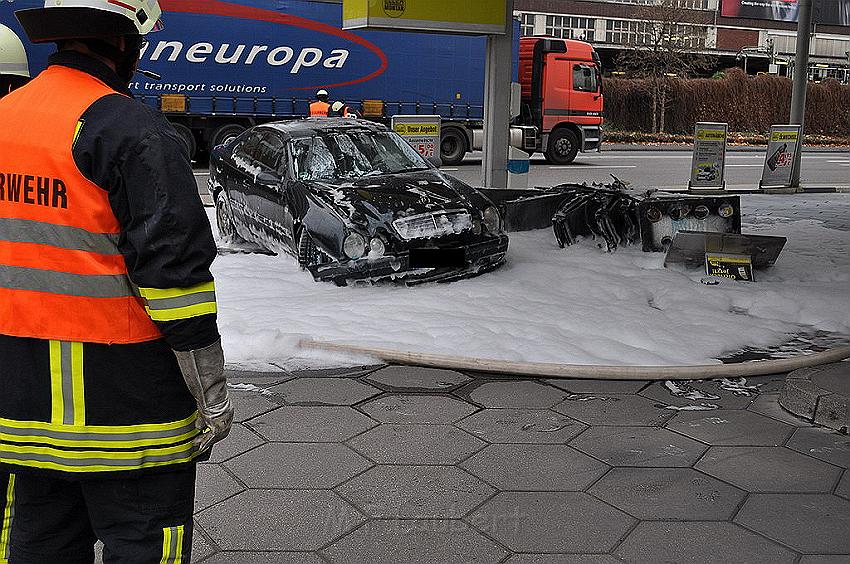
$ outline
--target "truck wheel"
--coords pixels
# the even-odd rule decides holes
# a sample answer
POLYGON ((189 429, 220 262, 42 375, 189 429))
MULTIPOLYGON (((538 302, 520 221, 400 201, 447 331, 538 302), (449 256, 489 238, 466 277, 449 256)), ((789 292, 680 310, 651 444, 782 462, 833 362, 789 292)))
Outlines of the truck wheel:
POLYGON ((573 162, 579 150, 579 141, 577 135, 569 129, 563 128, 557 130, 550 135, 545 155, 546 161, 551 164, 560 165, 565 165, 573 162))
POLYGON ((210 140, 210 150, 219 145, 224 145, 230 142, 246 130, 246 128, 237 124, 225 124, 214 131, 214 132, 210 140))
POLYGON ((310 266, 315 266, 328 262, 328 258, 326 254, 317 247, 312 238, 307 231, 306 228, 302 228, 298 240, 298 261, 301 268, 306 270, 310 266))
POLYGON ((454 127, 444 128, 441 134, 440 149, 442 164, 454 166, 461 163, 467 151, 467 144, 465 135, 458 129, 454 127))
POLYGON ((178 134, 187 146, 190 160, 194 160, 197 149, 197 142, 191 129, 183 124, 177 123, 172 123, 172 125, 178 134))

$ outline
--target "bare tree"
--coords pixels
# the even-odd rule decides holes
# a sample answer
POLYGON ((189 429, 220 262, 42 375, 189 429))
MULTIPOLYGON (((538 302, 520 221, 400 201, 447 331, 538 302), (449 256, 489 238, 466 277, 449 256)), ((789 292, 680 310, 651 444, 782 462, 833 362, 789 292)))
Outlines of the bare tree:
POLYGON ((651 98, 651 123, 652 133, 664 132, 669 98, 669 82, 676 77, 688 78, 710 66, 712 57, 697 52, 706 47, 706 27, 691 24, 694 20, 694 11, 686 7, 688 0, 648 0, 638 11, 640 20, 632 23, 634 27, 627 30, 627 37, 624 44, 631 49, 620 54, 617 63, 618 67, 631 76, 648 79, 651 98))

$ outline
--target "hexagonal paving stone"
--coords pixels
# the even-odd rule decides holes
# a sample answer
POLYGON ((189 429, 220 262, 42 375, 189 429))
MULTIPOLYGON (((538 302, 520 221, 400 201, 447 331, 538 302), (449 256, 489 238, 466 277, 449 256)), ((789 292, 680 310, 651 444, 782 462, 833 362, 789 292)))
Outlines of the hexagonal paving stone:
POLYGON ((378 424, 378 423, 350 407, 323 407, 285 406, 251 421, 247 424, 261 435, 272 441, 291 442, 340 442, 352 437, 378 424))
POLYGON ((565 397, 565 393, 558 389, 528 380, 519 381, 487 382, 475 388, 469 395, 470 399, 476 403, 486 407, 527 408, 545 409, 553 406, 565 397))
POLYGON ((233 424, 227 437, 213 446, 212 452, 209 462, 215 463, 219 463, 246 452, 266 442, 255 433, 241 424, 233 424))
POLYGON ((382 464, 454 464, 484 447, 486 443, 458 428, 448 425, 412 425, 383 424, 350 440, 348 444, 375 462, 382 464))
POLYGON ((810 426, 810 423, 803 419, 795 416, 783 408, 779 403, 779 393, 771 393, 769 394, 760 394, 747 408, 748 410, 771 418, 796 427, 805 427, 810 426))
POLYGON ((589 489, 589 493, 641 520, 656 519, 687 520, 723 520, 731 518, 747 493, 689 468, 615 468, 589 489))
POLYGON ((646 398, 633 395, 611 395, 607 396, 589 395, 564 400, 553 408, 553 410, 590 425, 650 426, 661 426, 675 413, 656 407, 656 403, 646 398))
MULTIPOLYGON (((203 564, 324 564, 324 560, 316 554, 311 552, 220 552, 210 558, 203 561, 203 564)), ((192 561, 194 564, 195 560, 193 557, 192 561)))
POLYGON ((498 562, 507 555, 506 551, 462 521, 456 520, 384 520, 368 522, 321 552, 331 561, 343 564, 358 563, 381 564, 425 564, 440 563, 463 564, 487 564, 498 562))
POLYGON ((198 464, 197 473, 194 508, 195 513, 205 509, 244 490, 244 486, 237 481, 223 468, 217 464, 198 464))
MULTIPOLYGON (((194 562, 199 562, 211 555, 215 552, 215 549, 207 539, 199 526, 195 524, 192 537, 192 549, 191 560, 194 562)), ((100 564, 97 561, 96 564, 100 564)))
POLYGON ((373 465, 369 461, 342 444, 330 443, 268 443, 256 449, 229 461, 224 464, 250 488, 289 488, 298 489, 321 488, 332 488, 373 465))
POLYGON ((622 564, 622 561, 615 558, 609 555, 589 555, 567 554, 515 554, 505 562, 508 564, 622 564))
POLYGON ((832 495, 812 494, 751 494, 735 518, 735 522, 804 553, 815 554, 850 554, 850 501, 832 495))
POLYGON ((383 518, 448 518, 455 519, 464 515, 482 502, 494 492, 492 488, 473 476, 454 466, 376 466, 336 488, 341 495, 369 516, 383 518))
POLYGON ((380 421, 390 423, 453 423, 476 411, 477 407, 452 397, 440 395, 402 394, 390 394, 375 399, 362 404, 359 408, 373 418, 380 421))
POLYGON ((681 406, 698 405, 713 405, 718 406, 722 409, 745 409, 756 397, 755 391, 751 396, 737 395, 721 388, 717 380, 698 380, 696 381, 679 381, 668 383, 664 381, 654 382, 640 392, 640 395, 664 405, 681 406), (690 399, 674 394, 668 386, 687 392, 706 395, 706 398, 690 399))
POLYGON ((297 378, 275 386, 271 387, 270 391, 280 398, 287 404, 338 405, 353 405, 380 393, 380 390, 351 378, 323 378, 297 378))
POLYGON ((744 410, 718 410, 703 412, 679 412, 665 427, 712 445, 735 446, 778 446, 783 444, 793 431, 793 427, 763 416, 744 410))
POLYGON ((564 444, 587 428, 587 426, 563 415, 548 410, 526 409, 485 409, 466 418, 455 425, 491 443, 515 443, 564 444))
POLYGON ((608 466, 566 445, 502 444, 492 444, 463 462, 461 467, 501 490, 566 491, 582 491, 609 470, 608 466))
POLYGON ((364 521, 363 516, 333 492, 320 490, 248 490, 197 514, 197 520, 218 546, 225 550, 279 551, 290 550, 310 551, 315 550, 352 529, 364 521))
POLYGON ((320 369, 314 369, 296 370, 290 371, 290 374, 296 377, 303 378, 334 377, 358 378, 385 367, 384 363, 379 365, 361 366, 320 369))
POLYGON ((850 561, 850 556, 846 555, 804 555, 798 564, 848 564, 850 561))
POLYGON ((707 449, 706 445, 663 428, 651 427, 617 427, 599 426, 588 429, 569 444, 575 448, 613 466, 666 467, 691 467, 707 449))
POLYGON ((365 380, 396 390, 444 390, 452 388, 470 381, 470 377, 454 371, 419 367, 391 366, 379 370, 369 375, 365 380))
POLYGON ((751 492, 831 492, 841 474, 841 469, 798 453, 785 447, 712 447, 695 467, 705 473, 751 492))
POLYGON ((609 380, 587 379, 551 379, 546 382, 565 391, 576 394, 629 394, 636 393, 646 386, 650 382, 635 380, 609 380))
POLYGON ((733 561, 750 564, 792 564, 796 557, 795 553, 767 539, 728 522, 641 522, 618 548, 615 554, 624 561, 633 564, 685 563, 692 564, 729 564, 730 555, 734 555, 733 561))
POLYGON ((238 390, 229 389, 229 394, 235 410, 234 422, 241 423, 249 420, 278 408, 280 404, 274 402, 272 398, 264 395, 258 391, 238 390))
POLYGON ((850 470, 846 470, 838 486, 835 491, 836 494, 845 498, 850 499, 850 470))
POLYGON ((805 454, 844 468, 850 468, 850 437, 838 433, 830 429, 815 427, 797 429, 787 443, 788 447, 805 454))
POLYGON ((514 552, 557 552, 598 553, 609 552, 635 523, 634 519, 585 493, 571 492, 501 492, 464 520, 491 537, 501 542, 514 552))

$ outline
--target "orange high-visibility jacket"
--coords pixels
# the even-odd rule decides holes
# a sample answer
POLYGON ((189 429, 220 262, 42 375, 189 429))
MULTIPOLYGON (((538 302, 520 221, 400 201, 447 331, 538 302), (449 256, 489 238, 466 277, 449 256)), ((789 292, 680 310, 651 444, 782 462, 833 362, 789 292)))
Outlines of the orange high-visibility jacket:
POLYGON ((330 104, 321 101, 317 101, 310 104, 310 117, 327 117, 330 108, 330 104))
POLYGON ((116 92, 89 74, 62 66, 51 66, 26 88, 14 92, 4 100, 3 122, 0 131, 0 297, 0 334, 78 342, 109 343, 136 343, 161 338, 161 333, 145 309, 145 305, 130 280, 124 259, 117 246, 120 226, 110 206, 107 192, 83 176, 73 160, 72 149, 83 123, 79 119, 94 102, 116 92))

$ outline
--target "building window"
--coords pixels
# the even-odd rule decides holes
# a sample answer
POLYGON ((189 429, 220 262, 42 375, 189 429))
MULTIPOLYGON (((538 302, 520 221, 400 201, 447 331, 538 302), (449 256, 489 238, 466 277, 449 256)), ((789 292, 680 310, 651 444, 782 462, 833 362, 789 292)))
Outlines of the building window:
POLYGON ((698 26, 634 20, 607 20, 605 42, 624 45, 646 46, 659 44, 674 45, 684 48, 705 48, 707 35, 705 28, 698 26))
POLYGON ((522 13, 521 15, 520 24, 521 36, 526 37, 530 37, 534 35, 535 14, 527 13, 522 13))
POLYGON ((591 42, 595 40, 595 19, 591 18, 571 16, 547 15, 545 32, 547 36, 568 39, 573 39, 591 42))

